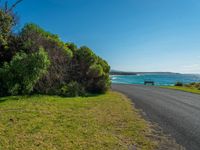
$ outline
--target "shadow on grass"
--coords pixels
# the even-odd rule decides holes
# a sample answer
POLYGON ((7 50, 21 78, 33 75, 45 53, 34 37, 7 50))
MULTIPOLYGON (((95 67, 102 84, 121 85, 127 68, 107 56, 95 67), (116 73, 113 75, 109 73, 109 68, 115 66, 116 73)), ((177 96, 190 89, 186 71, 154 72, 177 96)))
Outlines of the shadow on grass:
POLYGON ((25 99, 24 98, 30 99, 28 98, 35 97, 50 96, 52 96, 64 98, 74 98, 78 97, 85 98, 94 97, 98 97, 103 95, 106 93, 96 94, 98 93, 94 94, 88 93, 86 95, 82 96, 70 96, 72 97, 68 96, 53 95, 49 94, 51 95, 36 94, 24 95, 14 96, 10 96, 0 97, 0 103, 1 103, 5 102, 9 100, 10 101, 16 101, 21 99, 21 98, 25 99))
POLYGON ((96 97, 101 96, 107 93, 102 93, 100 94, 89 94, 85 96, 82 97, 96 97))
POLYGON ((2 103, 8 100, 9 99, 4 99, 0 98, 0 103, 2 103))
MULTIPOLYGON (((56 96, 64 98, 74 98, 79 97, 83 98, 92 97, 97 97, 105 94, 85 94, 87 95, 79 96, 64 96, 60 95, 62 96, 58 95, 48 95, 49 96, 56 96)), ((41 96, 42 96, 42 95, 41 94, 41 96)), ((46 96, 47 96, 47 95, 46 95, 46 96)))
POLYGON ((0 97, 0 103, 2 103, 6 101, 10 100, 13 101, 11 100, 15 101, 13 100, 19 100, 19 98, 17 97, 0 97))

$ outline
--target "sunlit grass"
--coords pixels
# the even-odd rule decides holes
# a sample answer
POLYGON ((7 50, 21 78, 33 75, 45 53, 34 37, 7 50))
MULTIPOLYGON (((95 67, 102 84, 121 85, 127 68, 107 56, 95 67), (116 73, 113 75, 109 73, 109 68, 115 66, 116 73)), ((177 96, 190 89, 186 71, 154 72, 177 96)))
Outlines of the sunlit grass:
POLYGON ((65 98, 53 96, 42 96, 20 97, 8 97, 0 98, 0 149, 4 150, 11 149, 27 150, 31 149, 66 150, 72 149, 76 150, 80 149, 93 150, 104 150, 108 149, 113 150, 126 150, 133 147, 134 144, 139 148, 146 150, 150 150, 155 148, 156 142, 149 138, 149 136, 152 132, 147 122, 142 119, 136 110, 133 110, 133 107, 128 99, 122 95, 114 92, 110 92, 106 94, 98 96, 83 98, 65 98))

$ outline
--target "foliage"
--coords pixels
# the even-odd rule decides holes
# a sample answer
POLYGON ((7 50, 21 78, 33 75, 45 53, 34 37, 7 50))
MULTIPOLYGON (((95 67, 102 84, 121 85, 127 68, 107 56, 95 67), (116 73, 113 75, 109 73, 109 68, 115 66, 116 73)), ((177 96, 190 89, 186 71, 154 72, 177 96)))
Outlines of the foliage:
POLYGON ((195 82, 188 84, 184 84, 180 82, 178 82, 174 85, 177 86, 182 86, 190 88, 192 88, 200 90, 200 83, 195 82))
POLYGON ((175 82, 175 86, 181 86, 185 85, 181 82, 177 82, 176 84, 175 82))
POLYGON ((7 43, 7 39, 11 31, 11 27, 12 28, 14 24, 12 16, 10 14, 6 13, 2 10, 0 8, 0 46, 5 46, 7 43))
POLYGON ((71 42, 65 44, 74 54, 78 49, 78 47, 73 43, 69 43, 71 42))
POLYGON ((13 18, 10 14, 5 12, 1 9, 0 10, 0 66, 3 65, 4 62, 9 61, 10 61, 12 53, 9 49, 8 40, 11 35, 11 30, 14 24, 14 22, 13 18))
POLYGON ((49 56, 50 62, 51 60, 51 65, 49 69, 47 74, 38 82, 35 88, 34 88, 37 93, 52 94, 57 94, 61 84, 66 83, 70 79, 68 71, 69 72, 70 71, 68 65, 70 63, 72 56, 73 55, 71 50, 65 44, 65 43, 60 40, 58 36, 47 32, 38 26, 34 24, 27 24, 22 30, 20 34, 19 35, 23 42, 23 46, 22 49, 27 53, 31 53, 37 51, 39 47, 43 47, 47 52, 49 56))
POLYGON ((110 84, 109 74, 110 68, 106 61, 95 55, 89 48, 84 46, 75 51, 74 56, 72 61, 71 76, 73 79, 74 80, 80 83, 85 86, 86 91, 94 93, 102 93, 106 91, 109 88, 110 84))
POLYGON ((11 35, 8 37, 7 46, 5 47, 1 47, 0 52, 0 68, 5 62, 9 62, 8 63, 12 60, 13 56, 15 56, 17 52, 20 52, 23 42, 21 40, 17 35, 11 35))
POLYGON ((13 38, 12 38, 14 34, 12 33, 13 29, 17 22, 17 17, 13 10, 22 0, 16 0, 16 2, 12 5, 9 8, 8 3, 8 1, 3 1, 5 2, 0 1, 0 66, 2 66, 4 62, 7 62, 11 60, 13 55, 15 54, 15 50, 11 49, 9 44, 11 44, 12 45, 10 41, 12 41, 13 38))
POLYGON ((14 94, 27 94, 31 92, 43 94, 59 94, 67 96, 74 96, 83 95, 86 93, 105 93, 110 86, 110 81, 109 74, 110 68, 107 62, 95 54, 92 50, 85 46, 79 48, 73 43, 65 43, 61 41, 58 35, 46 31, 37 25, 31 23, 25 25, 19 33, 13 33, 12 29, 16 23, 16 19, 12 10, 22 0, 18 0, 9 10, 6 2, 5 8, 0 10, 0 66, 1 70, 0 81, 1 86, 0 93, 16 95, 14 94), (34 72, 35 68, 38 72, 34 72))
POLYGON ((86 94, 85 91, 84 87, 80 84, 75 81, 70 82, 69 84, 62 86, 60 93, 60 95, 65 96, 71 97, 84 96, 86 94))
POLYGON ((14 57, 10 63, 5 63, 3 67, 3 68, 0 69, 0 78, 1 84, 3 84, 4 89, 8 90, 4 92, 6 92, 11 95, 26 94, 31 94, 29 93, 33 91, 34 86, 37 82, 47 71, 48 65, 49 67, 50 62, 46 53, 41 47, 40 50, 36 53, 30 54, 28 55, 23 52, 17 53, 14 57))
POLYGON ((198 89, 199 91, 200 89, 200 83, 192 83, 188 85, 186 85, 186 86, 198 89))

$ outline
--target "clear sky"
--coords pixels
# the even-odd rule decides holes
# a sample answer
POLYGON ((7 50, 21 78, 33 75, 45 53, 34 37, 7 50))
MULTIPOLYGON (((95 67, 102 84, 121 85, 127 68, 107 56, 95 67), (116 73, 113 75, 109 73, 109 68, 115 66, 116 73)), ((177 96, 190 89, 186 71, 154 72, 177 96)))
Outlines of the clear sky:
MULTIPOLYGON (((96 53, 108 61, 112 68, 116 70, 133 71, 165 71, 189 73, 200 73, 200 0, 24 0, 16 9, 20 17, 20 26, 22 27, 24 23, 33 22, 48 30, 49 31, 60 35, 61 39, 65 41, 71 41, 79 45, 86 45, 93 49, 96 53)), ((15 0, 10 0, 11 2, 15 0)))

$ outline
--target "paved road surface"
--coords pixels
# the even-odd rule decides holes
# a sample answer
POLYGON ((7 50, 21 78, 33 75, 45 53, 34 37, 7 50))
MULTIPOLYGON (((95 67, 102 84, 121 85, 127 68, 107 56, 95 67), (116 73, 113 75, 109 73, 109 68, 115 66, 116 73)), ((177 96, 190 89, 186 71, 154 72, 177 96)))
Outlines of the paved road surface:
POLYGON ((170 134, 175 137, 178 143, 184 146, 189 150, 200 150, 200 95, 188 93, 180 91, 173 90, 147 86, 137 85, 113 84, 112 89, 123 93, 129 97, 134 102, 136 107, 142 109, 146 114, 148 119, 159 124, 163 129, 166 133, 170 134))

